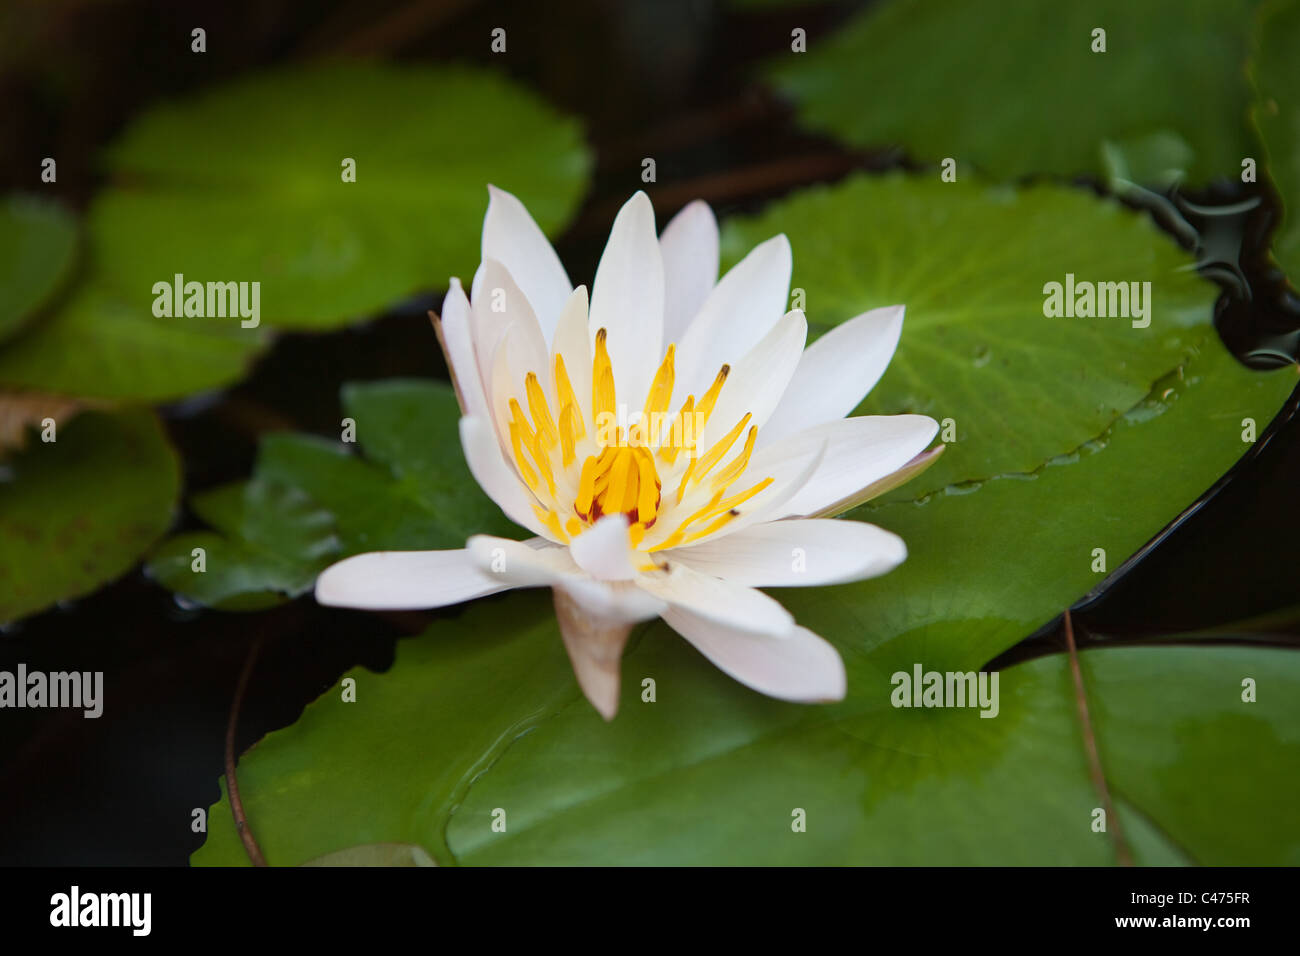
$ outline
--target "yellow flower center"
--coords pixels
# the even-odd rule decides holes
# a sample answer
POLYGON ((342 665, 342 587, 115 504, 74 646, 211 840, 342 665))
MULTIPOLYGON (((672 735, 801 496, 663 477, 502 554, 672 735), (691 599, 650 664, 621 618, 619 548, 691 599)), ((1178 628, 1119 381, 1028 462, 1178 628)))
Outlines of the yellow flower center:
POLYGON ((625 427, 618 423, 617 394, 604 328, 597 331, 592 368, 591 419, 585 420, 560 353, 554 357, 554 393, 558 414, 554 414, 536 373, 530 371, 525 378, 527 413, 518 398, 509 399, 509 436, 516 468, 537 499, 533 506, 540 521, 562 542, 567 543, 606 514, 626 514, 634 549, 661 518, 672 521, 673 530, 646 550, 655 551, 690 543, 710 535, 739 515, 739 507, 771 484, 768 477, 740 492, 728 494, 729 489, 745 472, 758 433, 748 412, 701 456, 695 445, 708 422, 731 369, 725 364, 699 401, 689 395, 674 416, 667 415, 674 387, 675 346, 670 343, 637 419, 625 427), (744 434, 740 448, 724 466, 723 461, 744 434), (679 508, 689 496, 692 509, 679 508), (708 481, 707 495, 697 492, 708 481))

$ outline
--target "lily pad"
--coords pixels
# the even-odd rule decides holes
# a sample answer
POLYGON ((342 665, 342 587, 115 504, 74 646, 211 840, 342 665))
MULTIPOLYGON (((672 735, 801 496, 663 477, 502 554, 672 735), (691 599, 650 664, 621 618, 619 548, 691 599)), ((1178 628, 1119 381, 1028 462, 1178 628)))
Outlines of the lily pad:
POLYGON ((1023 190, 898 176, 853 178, 837 186, 806 190, 750 219, 729 220, 724 230, 723 257, 732 263, 757 242, 782 231, 795 249, 793 287, 804 291, 811 338, 869 308, 903 303, 908 308, 899 347, 884 377, 858 411, 862 414, 922 413, 953 424, 944 437, 956 439, 935 466, 894 494, 915 497, 948 485, 1012 473, 1030 474, 1052 458, 1072 452, 1100 433, 1147 394, 1154 382, 1182 362, 1208 327, 1218 289, 1192 271, 1192 260, 1144 216, 1080 191, 1045 185, 1023 190), (1047 317, 1044 287, 1052 281, 1065 286, 1069 274, 1079 283, 1137 283, 1150 313, 1145 317, 1047 317))
MULTIPOLYGON (((825 712, 759 699, 726 680, 683 645, 656 631, 646 635, 625 663, 625 672, 657 679, 655 703, 634 702, 614 724, 605 726, 565 680, 567 665, 542 600, 525 597, 492 602, 420 639, 403 642, 389 675, 355 671, 356 703, 332 691, 308 707, 294 728, 271 735, 239 762, 240 789, 255 835, 271 863, 288 865, 356 839, 423 840, 440 864, 826 864, 1106 865, 1118 859, 1111 833, 1120 825, 1137 863, 1294 863, 1300 856, 1300 830, 1284 805, 1299 757, 1300 654, 1244 648, 1106 650, 1081 657, 1091 713, 1117 814, 1106 833, 1092 832, 1093 810, 1102 804, 1092 786, 1067 665, 1061 656, 1037 660, 1000 673, 998 716, 985 721, 976 710, 892 709, 890 675, 851 657, 851 700, 825 712), (1255 674, 1269 694, 1253 706, 1240 701, 1240 679, 1255 674), (807 832, 791 831, 795 810, 806 813, 807 832)), ((238 865, 247 861, 225 805, 212 808, 208 842, 192 859, 199 865, 238 865)))
POLYGON ((354 454, 347 444, 306 435, 276 434, 264 438, 252 481, 195 496, 194 511, 217 530, 179 535, 163 543, 150 560, 149 573, 161 583, 192 601, 229 610, 257 609, 307 592, 325 566, 346 556, 367 551, 460 548, 472 533, 520 534, 476 484, 463 460, 457 430, 459 412, 451 386, 438 382, 391 380, 343 387, 342 402, 364 456, 354 454), (205 549, 203 571, 196 570, 194 548, 205 549))
POLYGON ((72 271, 76 253, 76 228, 72 216, 56 203, 30 196, 13 195, 0 200, 0 340, 10 337, 60 289, 72 271))
POLYGON ((935 162, 949 156, 958 160, 958 171, 974 168, 1001 179, 1037 174, 1104 174, 1103 144, 1163 134, 1189 143, 1195 155, 1187 170, 1191 182, 1238 176, 1250 140, 1244 123, 1249 95, 1241 69, 1247 54, 1254 0, 1095 0, 1089 4, 1007 0, 992 17, 984 6, 956 0, 894 0, 873 6, 830 37, 811 39, 807 54, 788 53, 772 65, 770 79, 797 102, 803 122, 857 147, 903 146, 916 159, 935 162), (1105 30, 1105 52, 1093 52, 1097 29, 1105 30))
POLYGON ((116 413, 84 412, 66 424, 55 423, 54 441, 31 441, 25 450, 4 462, 0 479, 0 621, 11 621, 47 607, 57 601, 78 597, 123 574, 165 531, 172 520, 180 484, 179 463, 158 420, 151 412, 135 410, 116 413))
MULTIPOLYGON (((829 863, 1106 864, 1118 859, 1114 838, 1090 827, 1096 806, 1066 662, 1058 657, 1025 663, 1002 673, 999 715, 985 720, 974 710, 894 709, 891 676, 901 670, 974 670, 1045 623, 1100 581, 1093 548, 1104 548, 1113 570, 1242 455, 1241 419, 1269 420, 1296 382, 1291 372, 1255 373, 1238 366, 1207 327, 1188 331, 1191 358, 1078 454, 1023 476, 991 479, 975 487, 869 507, 857 513, 904 536, 910 559, 887 578, 831 588, 779 592, 799 620, 837 645, 847 665, 849 697, 837 706, 805 707, 764 699, 727 679, 660 623, 643 628, 623 663, 624 689, 619 718, 607 726, 587 705, 574 685, 546 597, 525 592, 487 599, 400 646, 395 666, 384 676, 355 669, 356 702, 329 691, 288 728, 270 735, 239 762, 241 792, 254 833, 272 863, 290 865, 362 843, 418 843, 440 863, 829 863), (795 810, 806 812, 807 832, 791 831, 795 810), (643 701, 646 678, 654 680, 654 703, 643 701)), ((1278 806, 1296 778, 1300 656, 1288 651, 1217 647, 1090 651, 1082 657, 1095 728, 1118 816, 1138 863, 1294 863, 1300 860, 1300 829, 1278 806), (1249 675, 1270 689, 1254 705, 1242 702, 1240 680, 1249 675)), ((194 863, 223 865, 245 862, 234 827, 214 826, 194 863)), ((210 819, 230 820, 224 805, 210 819)))
POLYGON ((98 197, 89 216, 95 253, 122 298, 135 308, 152 308, 154 284, 182 275, 187 282, 260 282, 260 322, 269 325, 324 328, 363 318, 416 292, 444 285, 449 275, 473 275, 489 182, 520 195, 543 228, 553 233, 567 221, 583 192, 591 164, 577 125, 496 73, 467 69, 334 63, 242 79, 184 102, 158 107, 130 126, 107 156, 114 185, 98 197), (345 181, 346 160, 355 161, 355 181, 345 181))
POLYGON ((237 322, 213 322, 198 318, 156 318, 148 306, 130 306, 93 277, 79 286, 58 310, 0 348, 0 386, 76 397, 135 402, 167 402, 198 391, 230 384, 244 376, 251 362, 269 340, 264 331, 240 328, 237 322))
POLYGON ((1293 286, 1300 287, 1300 158, 1300 66, 1295 51, 1300 48, 1300 4, 1285 0, 1265 4, 1260 11, 1256 50, 1251 70, 1256 90, 1253 118, 1267 152, 1268 170, 1285 208, 1285 217, 1278 227, 1273 240, 1273 254, 1287 273, 1293 286))
POLYGON ((169 538, 153 555, 148 566, 149 575, 192 602, 233 610, 255 610, 274 605, 310 589, 316 575, 334 559, 340 548, 333 516, 300 489, 256 478, 246 482, 225 486, 194 497, 191 508, 216 530, 187 533, 169 538))

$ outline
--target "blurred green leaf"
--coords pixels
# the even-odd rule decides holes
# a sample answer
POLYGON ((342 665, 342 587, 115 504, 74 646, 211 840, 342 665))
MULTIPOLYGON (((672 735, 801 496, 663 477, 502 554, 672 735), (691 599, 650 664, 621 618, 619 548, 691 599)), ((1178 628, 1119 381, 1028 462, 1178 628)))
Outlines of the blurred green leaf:
POLYGON ((89 219, 96 254, 121 297, 138 310, 152 308, 154 283, 182 274, 187 281, 260 281, 261 322, 269 325, 324 328, 369 316, 417 291, 444 287, 451 274, 469 279, 475 269, 488 182, 519 194, 544 229, 555 233, 575 210, 591 165, 577 125, 498 74, 477 69, 333 63, 242 79, 190 100, 156 108, 130 127, 108 155, 114 185, 97 198, 89 219), (342 181, 344 159, 356 161, 356 182, 342 181))
POLYGON ((125 573, 170 525, 180 485, 179 463, 155 415, 141 410, 119 413, 84 412, 66 424, 58 424, 55 442, 34 441, 0 467, 0 621, 10 621, 38 611, 57 601, 80 596, 125 573))
POLYGON ((870 308, 903 303, 908 308, 899 347, 883 379, 858 410, 865 414, 912 412, 953 420, 957 440, 931 469, 893 493, 911 498, 953 484, 1001 474, 1033 472, 1050 459, 1074 453, 1147 395, 1156 380, 1184 361, 1210 320, 1217 289, 1190 269, 1193 261, 1143 216, 1079 191, 1046 185, 1023 190, 893 175, 856 177, 836 186, 808 189, 772 205, 756 218, 729 220, 724 231, 723 258, 733 262, 759 241, 783 231, 794 249, 794 286, 805 291, 812 336, 870 308), (1150 326, 1136 329, 1128 318, 1045 317, 1045 283, 1065 283, 1068 272, 1080 282, 1150 282, 1150 326))
POLYGON ((0 386, 57 394, 116 401, 161 402, 176 399, 197 391, 227 385, 242 377, 256 354, 269 341, 264 331, 240 328, 237 320, 218 322, 195 318, 156 318, 147 306, 130 307, 106 289, 102 282, 93 278, 80 285, 57 311, 0 349, 0 386))
POLYGON ((193 601, 230 610, 256 609, 308 591, 320 570, 345 556, 368 551, 461 548, 472 533, 519 534, 474 481, 464 462, 458 436, 459 411, 453 391, 446 383, 406 380, 345 385, 342 396, 345 414, 355 422, 355 437, 365 456, 354 455, 344 444, 306 435, 274 434, 264 438, 252 481, 195 496, 193 509, 217 531, 181 534, 163 543, 150 560, 149 573, 163 585, 193 601), (200 574, 192 568, 194 547, 206 548, 206 567, 200 574))
POLYGON ((72 217, 59 204, 32 196, 13 195, 0 199, 0 340, 7 339, 57 292, 71 273, 76 253, 76 227, 72 217))
POLYGON ((1296 57, 1300 46, 1300 4, 1289 0, 1270 0, 1260 10, 1255 55, 1251 70, 1257 96, 1252 115, 1266 150, 1268 171, 1284 206, 1284 216, 1273 235, 1273 255, 1288 275, 1293 287, 1300 287, 1300 105, 1300 60, 1296 57))
POLYGON ((1163 133, 1181 138, 1195 150, 1188 177, 1198 184, 1219 177, 1237 178, 1249 140, 1244 121, 1248 97, 1243 72, 1254 0, 1096 0, 1090 3, 1060 3, 1049 0, 1007 0, 993 17, 984 5, 957 0, 892 0, 873 6, 831 36, 811 39, 807 54, 788 53, 771 65, 770 76, 780 90, 795 98, 804 123, 860 147, 902 146, 916 159, 934 163, 948 156, 958 160, 959 179, 975 168, 1002 179, 1037 174, 1104 174, 1102 144, 1163 133), (1092 53, 1094 28, 1106 30, 1106 53, 1092 53))

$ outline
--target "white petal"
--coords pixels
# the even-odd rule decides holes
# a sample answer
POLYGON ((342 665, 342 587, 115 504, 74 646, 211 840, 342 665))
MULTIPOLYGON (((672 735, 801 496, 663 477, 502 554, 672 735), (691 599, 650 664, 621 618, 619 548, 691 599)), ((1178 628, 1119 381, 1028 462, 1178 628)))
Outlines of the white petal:
POLYGON ((485 416, 488 406, 482 378, 475 355, 471 325, 472 319, 470 304, 457 278, 451 278, 449 290, 444 300, 438 324, 451 377, 465 415, 485 416))
POLYGON ((555 251, 522 203, 514 195, 489 185, 490 199, 482 234, 482 260, 496 259, 507 268, 528 300, 539 322, 544 339, 549 343, 562 309, 573 287, 555 251))
POLYGON ((668 563, 667 569, 642 574, 636 581, 642 589, 673 607, 681 607, 709 620, 728 626, 777 638, 788 635, 795 626, 794 618, 780 603, 762 592, 696 571, 681 563, 668 563))
POLYGON ((598 580, 607 581, 630 580, 637 575, 632 560, 628 519, 624 514, 613 514, 602 517, 590 528, 570 542, 569 551, 574 562, 585 572, 598 580))
POLYGON ((537 545, 489 535, 475 535, 468 540, 466 549, 471 559, 483 573, 509 587, 527 587, 550 586, 579 571, 565 548, 534 538, 537 545))
POLYGON ((916 456, 901 468, 887 476, 860 488, 845 497, 823 506, 809 516, 817 518, 832 517, 842 514, 911 480, 934 464, 947 446, 940 444, 916 456))
POLYGON ((779 508, 765 515, 765 520, 775 520, 780 517, 814 515, 827 506, 843 499, 902 468, 927 447, 938 431, 938 425, 933 419, 918 415, 868 416, 843 419, 816 426, 755 452, 745 473, 759 475, 776 466, 788 455, 804 456, 809 449, 825 445, 826 451, 823 460, 804 486, 779 508))
POLYGON ((584 422, 590 421, 592 364, 592 347, 588 319, 588 301, 586 288, 580 285, 572 294, 563 309, 554 335, 552 355, 552 365, 555 353, 561 355, 584 422))
POLYGON ((675 408, 691 393, 698 399, 713 380, 722 364, 736 364, 786 313, 792 265, 790 244, 784 235, 779 235, 756 247, 727 273, 709 295, 680 340, 676 360, 676 385, 673 402, 675 408))
POLYGON ((549 540, 554 540, 553 536, 538 520, 532 506, 535 499, 507 462, 499 445, 494 427, 484 419, 465 417, 460 420, 460 436, 466 460, 474 479, 512 521, 549 540))
POLYGON ((443 607, 514 587, 485 573, 474 562, 467 551, 463 550, 374 552, 353 556, 328 567, 318 577, 315 588, 316 601, 323 605, 373 610, 410 610, 443 607))
MULTIPOLYGON (((719 394, 718 400, 697 442, 697 452, 703 455, 747 414, 752 415, 747 428, 757 426, 761 435, 765 424, 775 409, 797 366, 807 336, 807 323, 802 311, 796 310, 784 316, 739 362, 732 366, 719 394)), ((737 451, 743 446, 743 433, 734 447, 737 451)), ((730 450, 724 461, 728 461, 735 452, 730 450)))
POLYGON ((664 552, 669 561, 685 564, 697 571, 749 587, 818 586, 861 580, 885 574, 903 562, 907 553, 903 539, 888 531, 860 521, 824 519, 789 520, 757 524, 721 539, 711 538, 689 547, 664 552))
POLYGON ((548 350, 536 317, 528 301, 505 266, 494 260, 484 260, 481 287, 475 294, 472 303, 475 350, 482 381, 490 388, 497 350, 503 344, 507 347, 516 381, 511 384, 516 395, 523 395, 523 378, 529 371, 537 373, 544 384, 550 384, 551 375, 547 373, 548 350))
POLYGON ((616 218, 593 283, 589 322, 592 335, 602 328, 607 330, 607 346, 613 370, 618 402, 632 411, 639 411, 644 403, 652 377, 662 358, 664 287, 663 263, 655 228, 653 207, 645 193, 638 191, 622 208, 616 218))
POLYGON ((661 233, 660 244, 664 264, 665 284, 664 343, 679 342, 688 325, 698 312, 717 281, 719 264, 719 229, 711 208, 701 200, 695 200, 684 207, 668 224, 661 233))
POLYGON ((764 637, 725 627, 680 608, 672 608, 663 616, 666 622, 690 642, 719 669, 738 681, 768 696, 796 702, 818 702, 842 700, 846 691, 846 676, 842 660, 833 646, 807 629, 798 626, 785 638, 764 637))
POLYGON ((867 311, 826 333, 803 352, 796 370, 777 408, 757 438, 760 447, 810 427, 842 418, 851 413, 884 373, 897 347, 904 318, 904 306, 893 306, 867 311))

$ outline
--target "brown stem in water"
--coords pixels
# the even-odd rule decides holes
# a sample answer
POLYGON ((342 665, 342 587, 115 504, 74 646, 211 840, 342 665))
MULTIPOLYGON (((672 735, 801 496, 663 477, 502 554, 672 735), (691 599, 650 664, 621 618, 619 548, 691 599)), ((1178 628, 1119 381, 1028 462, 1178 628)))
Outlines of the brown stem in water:
POLYGON ((1107 820, 1107 830, 1111 835, 1114 843, 1118 864, 1132 867, 1133 861, 1111 799, 1103 771, 1087 704, 1074 636, 1070 611, 1066 609, 1064 613, 1064 628, 1077 705, 1093 784, 1102 801, 1107 820))
POLYGON ((248 824, 240 796, 235 765, 235 736, 238 718, 251 673, 260 649, 261 638, 257 638, 251 645, 237 684, 229 715, 225 741, 225 777, 232 813, 240 838, 253 865, 264 867, 268 864, 248 824))

